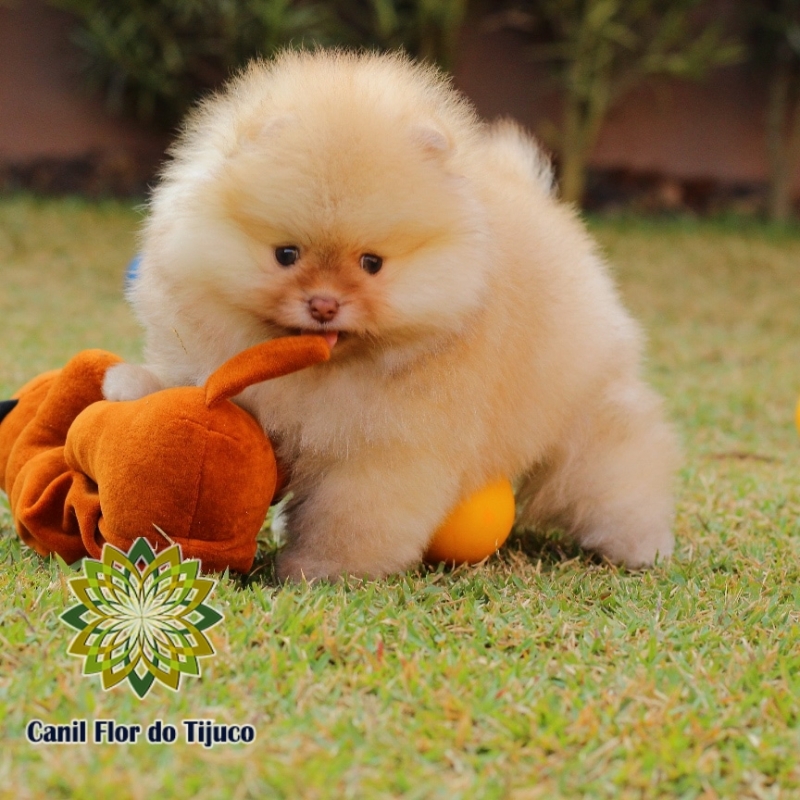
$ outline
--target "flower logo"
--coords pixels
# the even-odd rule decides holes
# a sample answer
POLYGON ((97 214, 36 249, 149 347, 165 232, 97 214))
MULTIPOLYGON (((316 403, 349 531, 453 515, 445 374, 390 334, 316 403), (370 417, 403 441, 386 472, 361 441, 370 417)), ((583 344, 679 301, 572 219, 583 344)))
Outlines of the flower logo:
POLYGON ((215 650, 204 632, 223 620, 222 614, 204 603, 216 584, 215 580, 199 576, 200 561, 193 559, 183 562, 179 545, 174 545, 156 555, 146 540, 140 537, 127 553, 107 544, 103 547, 102 560, 84 559, 82 575, 69 579, 71 590, 80 602, 63 613, 60 619, 79 632, 69 645, 67 653, 84 658, 83 675, 101 675, 103 689, 108 690, 126 680, 136 695, 142 700, 157 681, 177 692, 182 675, 200 676, 199 658, 215 655, 215 650))

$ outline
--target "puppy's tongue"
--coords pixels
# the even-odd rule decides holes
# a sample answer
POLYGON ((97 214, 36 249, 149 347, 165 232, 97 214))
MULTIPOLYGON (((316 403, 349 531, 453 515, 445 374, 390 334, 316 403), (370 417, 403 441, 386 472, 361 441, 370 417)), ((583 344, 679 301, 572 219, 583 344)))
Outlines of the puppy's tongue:
POLYGON ((338 341, 339 332, 327 330, 323 331, 314 330, 302 331, 307 334, 322 336, 326 341, 332 350, 338 341))

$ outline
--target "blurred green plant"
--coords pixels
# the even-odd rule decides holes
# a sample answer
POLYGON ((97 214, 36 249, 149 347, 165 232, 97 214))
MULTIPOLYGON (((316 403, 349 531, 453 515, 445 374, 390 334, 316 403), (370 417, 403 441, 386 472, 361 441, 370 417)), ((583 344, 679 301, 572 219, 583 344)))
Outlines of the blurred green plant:
POLYGON ((769 87, 766 126, 766 144, 768 167, 768 185, 767 214, 772 221, 785 222, 791 215, 793 180, 800 162, 800 0, 763 0, 746 5, 751 54, 755 62, 765 68, 768 74, 769 87))
POLYGON ((452 70, 459 31, 467 11, 468 0, 342 0, 333 4, 340 26, 339 37, 342 42, 350 45, 375 47, 381 49, 394 49, 403 48, 417 57, 438 64, 446 70, 452 70))
POLYGON ((278 0, 135 0, 121 4, 102 0, 49 0, 51 4, 77 16, 73 39, 84 55, 83 69, 90 86, 104 92, 109 110, 131 112, 141 120, 172 126, 202 92, 223 82, 229 74, 253 56, 270 54, 280 47, 294 42, 300 44, 307 38, 324 39, 325 21, 322 9, 318 4, 278 0))
POLYGON ((660 75, 699 79, 712 67, 732 63, 740 58, 741 46, 725 36, 719 23, 702 21, 694 15, 703 0, 515 0, 504 15, 508 25, 524 31, 531 38, 531 56, 546 65, 563 95, 563 115, 560 124, 542 132, 547 143, 558 154, 562 198, 580 204, 585 191, 587 161, 609 112, 629 91, 649 78, 660 75))
POLYGON ((456 39, 468 0, 342 0, 336 3, 319 0, 131 0, 122 4, 103 0, 48 0, 51 4, 77 17, 74 40, 84 55, 84 72, 91 86, 104 93, 109 109, 116 112, 131 112, 141 120, 170 127, 203 92, 218 86, 252 57, 269 55, 286 46, 343 45, 388 49, 405 48, 410 54, 431 60, 446 68, 451 65, 456 39))

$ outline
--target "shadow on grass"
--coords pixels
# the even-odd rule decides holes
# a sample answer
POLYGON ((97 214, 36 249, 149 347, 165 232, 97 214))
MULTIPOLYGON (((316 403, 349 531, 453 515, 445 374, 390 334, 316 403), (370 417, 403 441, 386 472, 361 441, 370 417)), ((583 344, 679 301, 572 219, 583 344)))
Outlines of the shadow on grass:
POLYGON ((239 574, 231 573, 230 577, 235 583, 238 588, 245 589, 252 585, 277 588, 281 585, 276 575, 275 565, 278 548, 272 543, 265 545, 263 541, 259 540, 259 548, 257 552, 250 572, 246 574, 239 574))
POLYGON ((556 528, 541 530, 523 530, 515 529, 500 552, 501 558, 505 555, 518 554, 534 564, 541 564, 542 569, 550 569, 576 559, 586 560, 591 562, 602 563, 601 559, 595 557, 583 550, 556 528))
MULTIPOLYGON (((514 530, 499 552, 489 560, 489 564, 496 560, 510 568, 523 562, 537 567, 537 571, 546 572, 555 571, 570 562, 579 561, 586 565, 599 566, 607 564, 601 557, 583 550, 556 528, 542 531, 514 530)), ((246 575, 230 575, 240 589, 245 589, 252 585, 277 588, 281 585, 276 575, 275 564, 279 548, 268 536, 259 538, 259 548, 251 571, 246 575)), ((450 573, 460 569, 451 565, 431 564, 424 563, 411 570, 422 576, 440 572, 450 573)))
MULTIPOLYGON (((498 553, 487 560, 487 566, 500 566, 505 570, 523 569, 535 567, 536 571, 544 573, 558 571, 571 562, 578 562, 587 567, 608 566, 601 557, 583 550, 557 529, 541 530, 519 530, 515 529, 498 553)), ((246 574, 230 572, 229 579, 236 588, 244 590, 251 586, 260 586, 266 588, 279 588, 281 584, 276 575, 276 559, 281 547, 275 541, 269 528, 265 527, 258 539, 258 548, 251 571, 246 574)), ((50 559, 42 559, 22 544, 9 526, 9 531, 2 531, 7 558, 44 564, 50 559)), ((451 574, 471 567, 422 563, 406 572, 424 578, 438 573, 451 574)), ((355 586, 359 580, 348 581, 355 586)), ((80 568, 78 563, 73 568, 80 568)))

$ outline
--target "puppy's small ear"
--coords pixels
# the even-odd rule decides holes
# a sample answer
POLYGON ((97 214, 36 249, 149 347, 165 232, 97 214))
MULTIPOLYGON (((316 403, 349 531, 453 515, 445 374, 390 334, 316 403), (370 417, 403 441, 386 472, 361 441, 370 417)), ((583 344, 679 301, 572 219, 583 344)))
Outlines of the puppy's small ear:
POLYGON ((255 119, 251 120, 239 131, 239 144, 250 144, 268 141, 282 129, 288 126, 292 121, 290 116, 286 115, 279 116, 271 116, 264 119, 255 119))
POLYGON ((265 120, 259 127, 259 135, 264 138, 269 138, 290 125, 293 119, 288 115, 282 115, 280 116, 272 117, 265 120))
POLYGON ((445 134, 435 127, 429 124, 423 125, 415 125, 412 129, 411 133, 412 139, 425 153, 432 157, 442 160, 446 158, 453 150, 452 144, 445 134))

